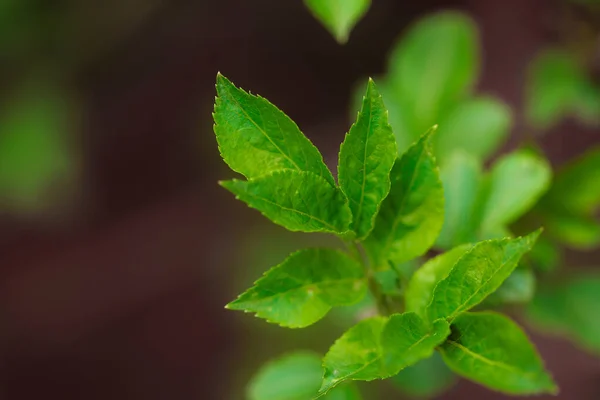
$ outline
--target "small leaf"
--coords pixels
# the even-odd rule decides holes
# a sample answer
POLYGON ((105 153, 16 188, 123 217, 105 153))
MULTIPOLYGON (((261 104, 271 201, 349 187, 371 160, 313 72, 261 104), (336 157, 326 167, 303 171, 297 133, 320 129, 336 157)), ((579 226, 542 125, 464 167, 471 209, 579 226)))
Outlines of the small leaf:
POLYGON ((247 181, 233 180, 220 182, 220 184, 250 206, 260 211, 268 218, 291 231, 343 233, 347 232, 352 217, 347 200, 341 191, 330 184, 324 179, 310 172, 301 172, 293 170, 282 170, 257 178, 247 181))
POLYGON ((473 246, 466 244, 457 247, 449 251, 429 260, 420 268, 414 273, 407 287, 405 296, 406 306, 406 311, 416 313, 423 318, 426 318, 426 308, 431 301, 435 286, 442 280, 446 278, 460 257, 473 246))
POLYGON ((514 239, 491 240, 482 242, 475 245, 461 257, 458 260, 446 278, 439 282, 434 289, 432 302, 428 306, 427 313, 431 321, 441 318, 452 319, 483 301, 487 296, 495 291, 508 277, 518 264, 521 257, 532 248, 541 231, 541 229, 527 236, 514 239))
POLYGON ((325 371, 322 385, 319 393, 323 395, 337 385, 347 380, 357 380, 370 381, 376 379, 382 379, 395 375, 404 368, 415 363, 421 359, 431 356, 435 347, 444 341, 449 334, 449 327, 447 322, 442 320, 435 322, 430 330, 424 322, 414 313, 394 314, 390 318, 376 317, 362 321, 343 334, 333 345, 323 360, 325 371))
MULTIPOLYGON (((443 12, 423 18, 413 25, 400 41, 390 56, 388 75, 389 81, 394 91, 394 98, 402 103, 398 104, 411 118, 408 135, 422 132, 439 121, 440 114, 469 92, 478 76, 478 33, 475 23, 466 15, 456 12, 443 12)), ((397 136, 404 133, 396 132, 397 136)))
POLYGON ((588 350, 600 355, 600 321, 597 317, 600 300, 600 275, 580 275, 567 281, 563 280, 557 285, 546 285, 540 288, 527 310, 527 315, 532 322, 547 333, 569 337, 582 347, 588 350))
POLYGON ((338 177, 341 190, 345 193, 349 200, 354 219, 352 227, 359 240, 367 236, 373 228, 376 215, 383 200, 387 195, 390 189, 390 172, 397 156, 396 143, 390 126, 387 120, 387 113, 381 96, 378 92, 373 81, 369 80, 367 91, 356 123, 352 126, 341 147, 339 156, 338 177))
POLYGON ((439 233, 443 223, 444 199, 442 184, 440 180, 437 166, 428 144, 430 130, 398 160, 391 171, 391 188, 389 194, 382 204, 381 208, 376 220, 375 228, 365 242, 366 249, 374 264, 376 269, 387 268, 387 260, 397 263, 401 263, 422 255, 431 247, 439 233))
POLYGON ((481 162, 471 155, 462 151, 456 151, 441 170, 441 177, 444 189, 445 207, 444 223, 436 244, 443 249, 449 249, 458 245, 476 240, 476 233, 478 226, 478 197, 482 187, 483 175, 481 162))
POLYGON ((550 235, 555 239, 573 248, 578 249, 586 250, 595 248, 600 242, 600 224, 594 217, 567 215, 569 214, 561 214, 560 211, 555 213, 547 213, 544 217, 544 224, 550 235))
POLYGON ((368 10, 372 0, 346 0, 342 1, 336 0, 305 0, 306 5, 314 15, 331 33, 339 43, 343 44, 347 42, 350 33, 355 25, 364 15, 368 10))
POLYGON ((451 325, 452 333, 446 342, 441 347, 441 352, 445 361, 452 370, 458 374, 493 389, 512 395, 523 395, 547 393, 556 394, 558 390, 550 375, 545 371, 543 364, 535 348, 519 326, 503 315, 491 312, 467 313, 458 316, 451 325))
POLYGON ((433 356, 420 361, 414 365, 407 367, 391 379, 392 384, 401 392, 411 397, 424 398, 432 398, 441 394, 452 386, 457 380, 456 376, 446 365, 438 352, 434 352, 433 356))
POLYGON ((460 103, 449 112, 446 117, 440 120, 440 126, 433 139, 434 153, 441 166, 458 150, 463 151, 482 161, 484 161, 493 154, 506 139, 512 124, 512 117, 510 108, 499 100, 491 97, 478 97, 460 103))
POLYGON ((314 145, 306 138, 291 119, 264 98, 252 95, 236 87, 226 78, 219 74, 217 78, 217 94, 214 115, 214 128, 221 155, 230 168, 250 179, 284 169, 311 172, 322 177, 330 183, 335 184, 332 175, 324 163, 321 155, 314 145))
MULTIPOLYGON (((247 390, 249 400, 311 400, 317 392, 322 378, 321 358, 315 353, 303 351, 298 351, 272 361, 261 368, 251 381, 247 390)), ((326 396, 323 400, 361 400, 360 394, 355 385, 341 385, 326 396)))
POLYGON ((298 328, 309 326, 322 318, 335 306, 355 304, 366 295, 366 283, 362 266, 344 253, 330 249, 306 249, 292 254, 282 263, 272 268, 250 289, 241 295, 234 301, 227 305, 228 309, 256 312, 256 316, 285 327, 298 328))
POLYGON ((495 163, 490 173, 489 180, 488 194, 481 224, 482 232, 492 231, 498 227, 503 227, 513 222, 531 208, 537 201, 549 188, 551 177, 551 169, 546 160, 529 152, 517 151, 502 158, 495 163))

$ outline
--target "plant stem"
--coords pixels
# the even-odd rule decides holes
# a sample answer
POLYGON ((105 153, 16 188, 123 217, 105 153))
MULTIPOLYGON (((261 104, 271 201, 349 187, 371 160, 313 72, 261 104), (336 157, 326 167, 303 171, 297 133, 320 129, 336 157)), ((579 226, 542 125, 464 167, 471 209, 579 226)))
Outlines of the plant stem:
POLYGON ((373 269, 362 253, 357 242, 353 241, 346 244, 349 251, 356 260, 361 263, 365 271, 368 281, 369 289, 376 301, 377 310, 380 315, 385 316, 391 315, 392 313, 387 297, 381 290, 379 284, 375 278, 375 273, 373 269))

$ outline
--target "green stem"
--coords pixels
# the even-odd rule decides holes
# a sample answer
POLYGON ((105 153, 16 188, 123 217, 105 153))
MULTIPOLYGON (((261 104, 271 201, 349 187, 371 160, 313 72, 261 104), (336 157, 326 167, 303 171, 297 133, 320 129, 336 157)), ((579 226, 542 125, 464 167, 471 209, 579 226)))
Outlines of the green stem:
POLYGON ((358 243, 354 241, 349 243, 345 242, 351 255, 363 266, 368 280, 369 289, 376 301, 378 313, 383 316, 387 316, 392 314, 391 308, 386 295, 382 293, 379 284, 375 278, 375 274, 368 261, 363 256, 358 243))

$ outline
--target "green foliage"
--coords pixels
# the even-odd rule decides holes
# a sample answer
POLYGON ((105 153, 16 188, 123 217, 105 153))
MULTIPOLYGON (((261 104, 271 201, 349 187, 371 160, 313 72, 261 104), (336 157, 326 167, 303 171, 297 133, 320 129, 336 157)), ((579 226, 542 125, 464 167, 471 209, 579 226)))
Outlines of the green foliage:
POLYGON ((364 15, 368 10, 371 4, 371 0, 304 0, 306 5, 320 22, 326 27, 339 43, 343 44, 347 42, 350 33, 355 25, 364 15))
POLYGON ((557 388, 552 379, 545 370, 542 362, 536 350, 520 327, 503 315, 491 312, 463 314, 454 320, 451 327, 452 333, 448 339, 441 347, 442 356, 450 368, 458 374, 502 392, 520 395, 547 393, 557 394, 557 388))
MULTIPOLYGON (((269 362, 254 376, 248 387, 248 400, 311 400, 317 392, 322 379, 322 373, 321 358, 317 355, 310 352, 299 351, 269 362)), ((361 400, 362 398, 356 387, 350 383, 338 387, 330 392, 324 399, 329 400, 361 400)))
POLYGON ((330 389, 347 380, 359 380, 368 381, 387 378, 397 374, 402 369, 432 355, 435 347, 443 342, 450 333, 448 323, 444 320, 436 321, 431 329, 414 312, 404 314, 395 314, 388 318, 384 317, 376 317, 364 320, 350 329, 336 341, 324 358, 323 363, 325 371, 322 385, 319 393, 326 394, 330 389))
POLYGON ((435 160, 431 152, 429 143, 430 131, 423 136, 419 141, 409 148, 395 164, 390 174, 392 183, 390 193, 383 203, 377 217, 375 229, 365 242, 365 246, 373 262, 376 269, 389 268, 387 261, 401 263, 415 258, 425 253, 435 241, 443 223, 444 200, 442 185, 435 160))
POLYGON ((562 335, 571 338, 582 347, 600 355, 600 320, 596 318, 600 301, 600 276, 596 275, 580 275, 566 281, 563 280, 555 284, 543 286, 537 293, 532 303, 527 308, 528 315, 533 324, 545 332, 562 335))
POLYGON ((366 283, 364 271, 359 263, 344 253, 330 249, 306 249, 292 254, 284 262, 268 271, 254 286, 228 305, 228 309, 255 312, 257 316, 286 327, 299 328, 309 326, 323 317, 333 306, 350 305, 361 300, 366 292, 366 283))
POLYGON ((551 49, 543 52, 532 62, 527 82, 526 101, 526 115, 531 125, 539 129, 546 129, 556 124, 562 119, 568 116, 575 116, 584 122, 594 124, 600 123, 600 88, 595 86, 584 69, 573 56, 566 52, 558 49, 551 49))
POLYGON ((388 194, 390 187, 390 172, 397 156, 395 140, 392 130, 387 121, 387 113, 381 96, 377 91, 374 82, 370 80, 357 121, 351 128, 340 148, 339 159, 339 171, 338 176, 340 187, 348 198, 354 219, 352 226, 357 235, 357 239, 364 239, 373 229, 376 215, 383 200, 388 194))
MULTIPOLYGON (((373 82, 369 82, 361 111, 341 146, 339 158, 339 186, 332 182, 320 155, 291 120, 264 99, 248 95, 219 75, 215 132, 224 158, 235 171, 243 173, 248 179, 221 182, 223 186, 274 222, 292 231, 333 233, 345 243, 348 253, 326 249, 300 250, 267 272, 255 285, 226 307, 249 312, 285 327, 300 328, 315 323, 334 307, 366 301, 375 303, 379 315, 365 319, 349 329, 335 342, 323 359, 323 378, 319 389, 307 384, 286 383, 296 375, 301 382, 310 373, 296 372, 295 368, 309 371, 308 360, 288 359, 260 374, 250 389, 255 399, 298 399, 310 396, 344 399, 356 398, 353 389, 336 389, 349 380, 368 381, 396 376, 400 371, 432 356, 436 348, 443 346, 445 361, 459 373, 496 389, 525 394, 554 391, 552 380, 545 375, 533 347, 519 329, 503 317, 464 313, 481 303, 507 280, 524 254, 532 248, 541 231, 513 239, 507 238, 466 244, 430 260, 413 274, 415 262, 434 245, 444 220, 444 191, 437 164, 430 145, 433 128, 426 132, 398 158, 383 101, 373 82), (475 361, 492 360, 499 354, 507 354, 512 370, 495 372, 488 379, 464 366, 465 359, 452 350, 457 343, 484 354, 475 361), (481 324, 468 339, 478 337, 488 343, 491 353, 455 336, 447 343, 446 338, 457 329, 469 330, 471 325, 462 322, 480 315, 508 325, 511 340, 495 338, 499 331, 481 324), (526 376, 520 381, 513 376, 516 371, 529 373, 535 369, 535 376, 526 376), (511 354, 521 350, 530 357, 511 354), (278 378, 288 368, 288 378, 278 378), (498 387, 505 375, 508 382, 498 387)), ((471 184, 458 183, 455 193, 465 188, 474 188, 472 209, 453 206, 448 209, 472 213, 479 223, 469 225, 477 235, 482 227, 497 234, 526 209, 545 186, 547 177, 529 153, 516 153, 500 160, 489 174, 471 184), (501 191, 510 189, 506 183, 512 173, 528 174, 516 185, 524 194, 520 203, 501 191), (504 211, 499 216, 491 203, 504 211)), ((503 290, 506 298, 515 297, 508 280, 503 290)), ((437 98, 445 101, 454 97, 451 91, 437 98)), ((454 16, 441 18, 452 26, 456 21, 454 16)), ((459 226, 461 217, 454 216, 453 226, 459 226)), ((458 38, 462 41, 465 32, 458 28, 458 38)))
POLYGON ((449 369, 438 352, 436 352, 430 357, 422 360, 411 366, 404 369, 390 380, 399 391, 411 397, 426 398, 431 398, 440 394, 449 388, 456 382, 457 378, 455 374, 449 369))
POLYGON ((0 117, 0 209, 21 213, 34 213, 49 204, 57 194, 54 190, 62 188, 74 179, 75 161, 69 141, 69 124, 72 113, 67 100, 57 89, 36 81, 22 87, 10 105, 4 109, 0 117))

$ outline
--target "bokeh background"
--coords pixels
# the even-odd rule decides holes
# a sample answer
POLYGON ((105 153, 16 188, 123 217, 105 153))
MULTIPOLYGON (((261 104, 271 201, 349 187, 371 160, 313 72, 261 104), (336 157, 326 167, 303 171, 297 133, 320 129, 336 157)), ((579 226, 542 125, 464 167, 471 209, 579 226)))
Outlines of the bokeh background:
MULTIPOLYGON (((215 73, 219 70, 240 86, 267 97, 295 120, 332 165, 349 124, 352 92, 362 78, 383 73, 390 48, 413 20, 447 7, 464 11, 477 21, 482 41, 482 72, 476 90, 496 95, 512 107, 516 120, 504 150, 512 149, 527 132, 522 116, 524 82, 528 65, 540 49, 575 35, 575 42, 592 41, 592 77, 600 77, 599 17, 583 6, 562 1, 512 0, 417 1, 376 0, 345 46, 340 46, 299 1, 193 0, 1 0, 0 15, 0 398, 5 399, 244 399, 244 386, 259 364, 297 346, 323 352, 344 329, 334 322, 300 331, 284 330, 244 314, 227 311, 222 307, 269 266, 281 261, 292 249, 329 241, 328 237, 287 233, 251 211, 218 186, 216 181, 234 176, 220 159, 212 130, 215 73)), ((574 347, 569 341, 532 334, 562 390, 559 399, 600 399, 600 360, 574 347)), ((598 129, 565 119, 538 141, 553 165, 560 165, 600 142, 598 129)), ((505 398, 463 380, 441 398, 505 398)), ((598 251, 577 254, 580 264, 593 263, 600 255, 598 251)))

